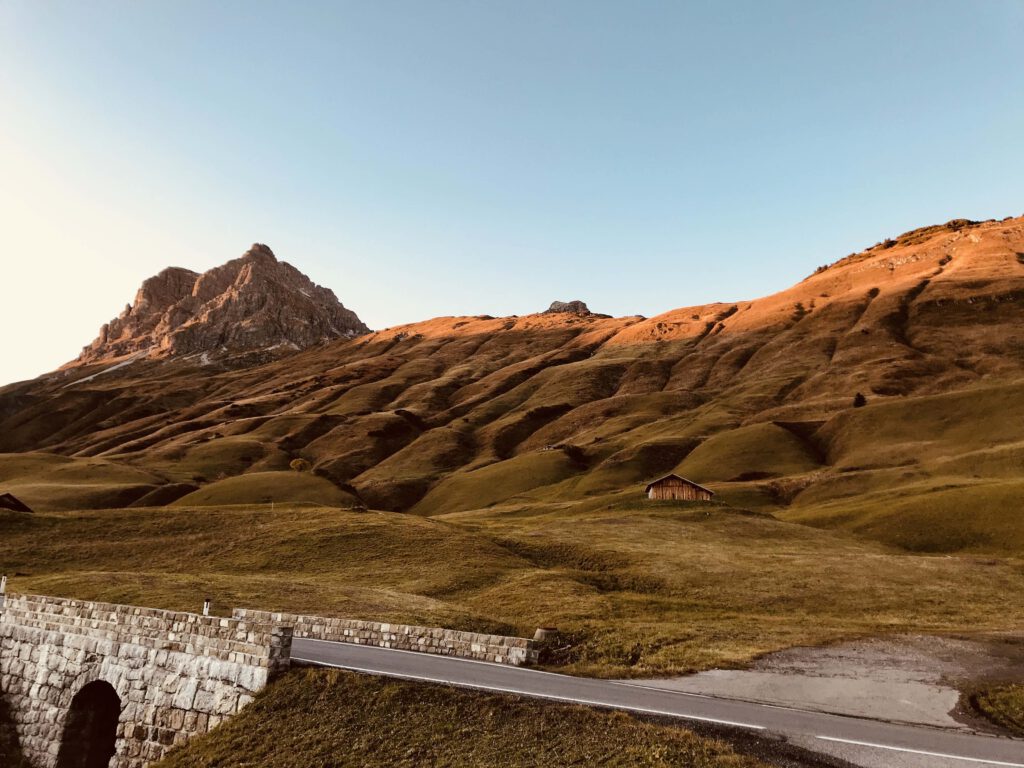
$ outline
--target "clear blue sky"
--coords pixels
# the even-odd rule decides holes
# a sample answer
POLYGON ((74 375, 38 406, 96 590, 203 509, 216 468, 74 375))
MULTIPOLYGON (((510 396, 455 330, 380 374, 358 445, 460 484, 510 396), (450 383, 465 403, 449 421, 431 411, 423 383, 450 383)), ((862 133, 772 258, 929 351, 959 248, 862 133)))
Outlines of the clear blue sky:
POLYGON ((0 226, 3 237, 0 382, 35 375, 71 358, 132 297, 140 281, 170 263, 202 270, 240 254, 254 241, 265 242, 378 328, 450 313, 526 314, 556 299, 585 299, 596 312, 652 315, 678 306, 762 295, 786 287, 818 266, 900 231, 957 217, 985 218, 1024 213, 1024 4, 1021 0, 881 2, 387 2, 311 3, 4 0, 0 4, 0 226))

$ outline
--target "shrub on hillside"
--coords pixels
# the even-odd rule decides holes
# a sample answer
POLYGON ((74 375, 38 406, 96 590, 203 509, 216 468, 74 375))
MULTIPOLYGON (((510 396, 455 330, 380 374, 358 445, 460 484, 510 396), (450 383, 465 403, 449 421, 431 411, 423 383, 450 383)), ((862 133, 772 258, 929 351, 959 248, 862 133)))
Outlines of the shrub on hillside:
POLYGON ((310 470, 311 466, 310 462, 302 458, 297 458, 290 461, 289 467, 296 472, 306 472, 310 470))

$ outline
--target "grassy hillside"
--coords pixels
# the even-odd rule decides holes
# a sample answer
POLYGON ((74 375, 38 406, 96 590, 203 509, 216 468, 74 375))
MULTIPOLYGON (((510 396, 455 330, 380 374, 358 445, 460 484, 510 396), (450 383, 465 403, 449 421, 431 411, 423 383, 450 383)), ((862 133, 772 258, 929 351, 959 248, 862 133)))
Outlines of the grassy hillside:
POLYGON ((127 506, 166 482, 164 478, 152 472, 97 458, 78 459, 47 453, 24 453, 20 454, 0 454, 0 492, 11 492, 32 509, 71 509, 127 506))
POLYGON ((526 502, 433 517, 297 505, 109 510, 24 514, 0 512, 0 570, 12 575, 11 589, 192 610, 212 595, 215 613, 246 606, 500 631, 530 636, 538 625, 560 627, 570 648, 551 661, 566 671, 600 676, 651 676, 742 664, 763 653, 787 647, 881 633, 1013 630, 1024 624, 1024 607, 1006 596, 1024 592, 1024 570, 1017 558, 915 555, 852 537, 713 504, 650 503, 628 493, 572 502, 526 502))
POLYGON ((721 432, 709 438, 692 451, 678 467, 677 472, 687 477, 699 477, 707 482, 752 479, 803 474, 817 469, 821 463, 814 451, 806 442, 784 428, 771 423, 760 423, 721 432))
POLYGON ((957 221, 916 230, 839 260, 790 288, 757 300, 677 309, 652 318, 561 315, 443 317, 330 344, 254 367, 201 366, 195 361, 138 361, 93 379, 94 368, 74 368, 0 389, 0 451, 48 456, 46 466, 0 456, 0 490, 11 490, 41 511, 160 504, 209 505, 297 501, 346 506, 355 494, 366 507, 439 515, 500 505, 558 503, 639 489, 647 479, 674 469, 719 491, 721 499, 820 527, 840 528, 913 550, 1022 555, 1021 519, 1012 503, 1024 454, 1024 316, 1024 218, 984 222, 957 221), (315 476, 299 480, 283 472, 296 457, 311 462, 315 476))
POLYGON ((789 521, 841 528, 919 552, 1003 552, 1018 555, 1024 552, 1024 516, 1019 511, 1020 500, 1024 497, 1024 480, 982 481, 962 477, 944 478, 940 477, 906 484, 896 490, 876 490, 820 504, 801 504, 779 514, 789 521))
POLYGON ((273 472, 258 472, 222 479, 205 486, 173 502, 174 506, 206 506, 277 503, 310 503, 324 505, 351 506, 357 502, 356 497, 342 490, 324 478, 302 472, 285 470, 273 472))
POLYGON ((319 766, 399 767, 522 768, 529 766, 602 766, 615 767, 762 768, 765 763, 737 755, 723 742, 701 738, 679 727, 641 722, 628 715, 468 691, 441 686, 407 683, 332 671, 295 670, 269 686, 244 711, 209 734, 175 750, 154 768, 241 768, 245 766, 273 766, 277 768, 315 768, 319 766))
POLYGON ((788 520, 820 526, 841 528, 916 551, 1024 553, 1024 516, 1017 513, 1017 500, 1021 498, 1021 468, 1024 457, 1024 443, 1019 425, 1024 417, 1024 384, 977 386, 962 391, 870 405, 835 416, 809 437, 828 458, 829 466, 776 484, 775 513, 788 520))

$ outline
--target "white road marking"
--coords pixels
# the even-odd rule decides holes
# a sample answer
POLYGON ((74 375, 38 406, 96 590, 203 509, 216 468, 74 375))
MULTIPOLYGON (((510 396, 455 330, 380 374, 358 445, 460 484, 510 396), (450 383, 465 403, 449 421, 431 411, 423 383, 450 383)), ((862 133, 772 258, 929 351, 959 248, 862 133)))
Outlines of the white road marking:
MULTIPOLYGON (((622 709, 635 712, 685 719, 753 730, 765 730, 764 726, 685 714, 627 705, 616 705, 605 702, 521 690, 511 688, 449 681, 443 678, 438 678, 408 674, 387 673, 386 676, 412 680, 445 684, 494 692, 511 694, 605 708, 622 709)), ((379 670, 300 658, 293 656, 291 660, 376 675, 385 675, 379 670)))
POLYGON ((1024 763, 1014 763, 987 759, 967 757, 953 754, 941 753, 867 742, 818 735, 814 738, 826 741, 887 750, 962 761, 989 765, 1004 766, 1011 768, 1024 768, 1024 763))

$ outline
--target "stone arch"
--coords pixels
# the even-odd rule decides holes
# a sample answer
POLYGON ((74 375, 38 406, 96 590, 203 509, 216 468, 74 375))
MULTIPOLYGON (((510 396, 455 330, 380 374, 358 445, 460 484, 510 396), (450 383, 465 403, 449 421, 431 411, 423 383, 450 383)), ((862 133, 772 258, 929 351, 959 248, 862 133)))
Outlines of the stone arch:
POLYGON ((72 699, 65 720, 56 764, 57 768, 107 768, 116 750, 117 732, 122 706, 120 698, 112 685, 104 680, 93 680, 80 689, 72 699))
POLYGON ((75 696, 90 683, 104 681, 99 658, 94 654, 90 654, 85 660, 82 667, 73 675, 68 672, 65 678, 58 702, 60 707, 66 712, 70 707, 75 696))

